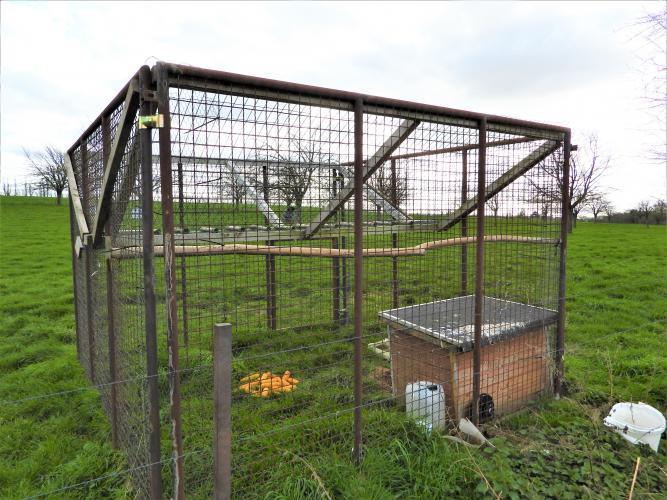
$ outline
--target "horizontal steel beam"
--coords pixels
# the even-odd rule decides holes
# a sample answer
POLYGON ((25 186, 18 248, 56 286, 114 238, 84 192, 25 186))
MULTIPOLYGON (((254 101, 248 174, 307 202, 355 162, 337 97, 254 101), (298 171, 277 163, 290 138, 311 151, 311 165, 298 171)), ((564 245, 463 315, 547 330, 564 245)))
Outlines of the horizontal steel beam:
MULTIPOLYGON (((429 156, 440 154, 445 154, 454 153, 479 149, 479 144, 469 144, 467 145, 455 146, 417 152, 394 155, 390 156, 387 160, 398 160, 429 156)), ((494 141, 487 143, 487 147, 494 146, 501 146, 532 142, 536 141, 537 139, 530 137, 522 137, 520 138, 494 141)), ((341 165, 353 165, 353 162, 346 162, 341 165)))
POLYGON ((300 84, 221 71, 207 69, 190 66, 158 62, 157 64, 165 66, 171 78, 189 78, 191 84, 199 80, 201 90, 205 91, 207 84, 214 82, 232 84, 252 89, 274 91, 308 97, 316 97, 344 101, 352 103, 359 99, 363 100, 365 106, 375 106, 396 109, 407 112, 421 112, 473 121, 477 124, 481 118, 486 118, 488 122, 503 125, 536 129, 544 129, 564 133, 570 130, 564 127, 536 122, 474 112, 451 108, 357 93, 316 86, 300 84))

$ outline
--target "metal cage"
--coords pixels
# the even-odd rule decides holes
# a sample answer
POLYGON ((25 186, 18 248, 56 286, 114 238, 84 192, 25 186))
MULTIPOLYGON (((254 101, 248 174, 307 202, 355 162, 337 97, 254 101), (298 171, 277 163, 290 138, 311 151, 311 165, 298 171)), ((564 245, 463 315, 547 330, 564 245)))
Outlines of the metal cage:
POLYGON ((391 433, 399 420, 444 431, 466 415, 477 423, 516 409, 545 394, 560 393, 563 355, 567 197, 570 133, 567 128, 447 108, 159 62, 139 70, 65 155, 71 199, 71 227, 78 355, 109 416, 113 443, 127 452, 138 494, 159 499, 167 489, 172 496, 257 496, 272 479, 271 462, 288 453, 313 457, 324 450, 357 462, 379 432, 391 433), (417 387, 439 392, 438 405, 430 399, 414 404, 417 387))

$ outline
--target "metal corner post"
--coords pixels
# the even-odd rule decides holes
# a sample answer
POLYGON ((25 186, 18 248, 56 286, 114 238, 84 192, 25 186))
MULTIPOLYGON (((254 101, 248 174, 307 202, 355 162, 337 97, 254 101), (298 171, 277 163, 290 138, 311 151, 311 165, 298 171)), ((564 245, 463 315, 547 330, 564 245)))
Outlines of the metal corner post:
POLYGON ((363 180, 363 102, 359 97, 354 104, 354 272, 354 389, 354 441, 353 456, 356 463, 361 462, 362 430, 362 340, 363 282, 363 180))
POLYGON ((214 428, 214 499, 219 500, 228 500, 231 496, 231 408, 232 398, 231 389, 232 367, 232 324, 215 324, 213 335, 213 350, 214 428))
MULTIPOLYGON (((150 128, 139 129, 141 156, 142 202, 143 267, 144 283, 146 353, 147 365, 147 378, 149 398, 149 455, 150 495, 152 499, 162 499, 161 461, 160 448, 160 418, 158 374, 158 357, 156 315, 153 233, 153 190, 152 167, 152 140, 150 128)), ((142 92, 150 88, 151 84, 150 68, 145 66, 140 69, 140 79, 142 92)), ((145 115, 149 115, 151 106, 150 102, 142 94, 140 108, 140 112, 145 115)))
POLYGON ((486 143, 487 123, 486 118, 482 118, 479 123, 479 139, 477 201, 476 234, 476 257, 474 311, 474 335, 473 358, 473 382, 472 415, 473 423, 477 425, 479 421, 479 404, 481 381, 481 351, 484 303, 484 239, 486 172, 486 143))
POLYGON ((560 234, 559 261, 558 306, 558 315, 556 335, 555 369, 554 390, 556 397, 559 398, 562 394, 562 389, 564 373, 564 365, 563 361, 564 351, 564 340, 566 293, 566 269, 567 243, 569 220, 569 207, 570 203, 569 196, 570 170, 571 138, 571 132, 567 131, 564 135, 563 170, 561 190, 562 206, 560 234))
POLYGON ((154 67, 157 89, 158 111, 163 117, 163 125, 158 131, 159 142, 161 202, 164 245, 164 265, 167 317, 167 328, 170 400, 172 433, 173 497, 179 500, 185 498, 184 485, 181 410, 180 375, 176 276, 172 171, 171 150, 171 138, 169 85, 166 69, 163 65, 159 64, 154 67))

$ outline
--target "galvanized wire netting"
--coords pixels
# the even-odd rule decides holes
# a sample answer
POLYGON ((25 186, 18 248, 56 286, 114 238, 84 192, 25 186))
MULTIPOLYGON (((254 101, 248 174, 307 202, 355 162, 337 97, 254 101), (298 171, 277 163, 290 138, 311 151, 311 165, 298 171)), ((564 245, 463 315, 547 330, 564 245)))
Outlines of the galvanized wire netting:
POLYGON ((225 430, 214 424, 216 411, 231 412, 231 477, 233 494, 243 497, 264 495, 284 469, 271 466, 286 461, 296 471, 319 461, 357 460, 391 432, 404 432, 404 423, 445 432, 466 416, 481 421, 513 411, 552 391, 561 351, 556 342, 563 251, 560 185, 546 167, 551 161, 563 166, 564 129, 317 89, 247 79, 200 70, 158 65, 154 70, 155 88, 141 88, 141 105, 163 115, 164 125, 152 117, 147 129, 130 119, 128 138, 120 151, 111 151, 126 103, 114 106, 69 153, 87 224, 102 228, 99 239, 87 237, 72 223, 73 250, 83 243, 81 254, 73 256, 79 357, 93 383, 100 384, 103 404, 112 424, 114 441, 127 452, 137 490, 143 495, 158 494, 150 473, 158 468, 162 486, 175 495, 209 496, 216 488, 213 439, 225 430), (212 368, 224 358, 213 352, 213 326, 219 323, 231 323, 231 406, 218 406, 212 368), (102 199, 111 155, 120 154, 107 202, 102 199), (150 235, 143 230, 147 205, 156 218, 150 235), (108 203, 108 219, 99 221, 99 204, 108 203), (156 430, 148 415, 158 409, 160 428, 156 430), (155 284, 155 295, 146 292, 147 279, 155 284), (150 363, 156 362, 157 375, 149 377, 150 363), (149 387, 157 379, 158 393, 149 387), (158 344, 151 355, 151 338, 158 344))

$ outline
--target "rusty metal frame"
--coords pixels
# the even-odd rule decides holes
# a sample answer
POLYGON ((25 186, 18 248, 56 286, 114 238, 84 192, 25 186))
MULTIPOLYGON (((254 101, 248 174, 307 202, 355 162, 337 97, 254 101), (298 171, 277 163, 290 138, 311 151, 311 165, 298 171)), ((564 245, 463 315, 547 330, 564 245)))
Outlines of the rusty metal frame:
POLYGON ((484 303, 484 272, 485 268, 484 257, 485 206, 486 202, 486 145, 487 123, 486 118, 481 118, 479 125, 479 144, 477 182, 476 211, 476 259, 474 305, 474 329, 473 362, 472 419, 475 424, 479 424, 479 404, 481 381, 481 351, 484 303))
POLYGON ((557 398, 561 397, 563 393, 564 363, 563 364, 564 350, 565 312, 566 300, 566 271, 567 249, 568 230, 570 213, 569 209, 570 201, 570 192, 569 188, 570 174, 570 157, 572 148, 571 141, 571 133, 567 132, 564 139, 563 170, 561 199, 562 197, 559 260, 558 306, 558 315, 556 333, 556 350, 554 387, 554 391, 557 398))
MULTIPOLYGON (((367 166, 364 170, 363 161, 363 101, 360 97, 355 103, 354 110, 354 157, 355 161, 353 185, 349 192, 348 197, 354 194, 354 437, 353 458, 358 465, 362 457, 362 392, 363 384, 362 361, 363 311, 363 181, 373 164, 370 159, 367 166)), ((382 149, 389 143, 389 148, 394 144, 392 151, 416 128, 417 122, 403 123, 385 143, 382 149)), ((380 159, 388 157, 391 151, 384 155, 379 150, 374 157, 380 155, 380 159)))
POLYGON ((171 122, 169 104, 169 89, 167 75, 163 65, 159 64, 153 68, 153 78, 156 83, 158 110, 163 117, 163 126, 159 128, 158 134, 160 161, 162 225, 164 238, 164 265, 167 317, 168 370, 169 376, 173 477, 173 498, 180 500, 185 498, 184 483, 182 430, 181 413, 180 372, 178 326, 178 314, 174 233, 174 216, 172 182, 171 139, 171 122))
MULTIPOLYGON (((142 248, 144 283, 144 298, 146 361, 149 404, 149 460, 150 492, 151 498, 156 500, 162 498, 161 457, 160 406, 158 371, 158 356, 154 261, 153 240, 153 205, 152 146, 151 129, 146 128, 139 131, 141 153, 142 207, 142 226, 143 244, 142 248)), ((150 69, 144 65, 139 72, 141 89, 148 89, 151 85, 150 69)), ((151 103, 143 98, 140 106, 142 114, 150 114, 151 103)))
MULTIPOLYGON (((477 378, 473 401, 473 418, 477 421, 479 391, 481 312, 483 305, 484 203, 547 157, 564 143, 564 182, 568 182, 571 129, 558 126, 325 88, 160 62, 151 69, 145 66, 138 71, 67 152, 65 162, 72 205, 72 224, 76 223, 82 240, 87 243, 86 266, 90 265, 89 250, 100 244, 103 230, 114 231, 107 222, 112 195, 136 113, 141 106, 143 115, 154 111, 155 96, 140 91, 157 89, 158 108, 164 116, 164 127, 159 130, 162 218, 168 329, 170 406, 172 428, 173 490, 170 496, 183 499, 183 456, 180 425, 180 402, 178 352, 178 313, 176 299, 174 231, 169 97, 169 87, 188 88, 199 91, 212 91, 354 111, 354 163, 354 174, 302 234, 309 239, 354 195, 354 249, 348 254, 339 253, 332 262, 335 289, 340 288, 340 271, 342 275, 343 297, 334 298, 334 318, 344 323, 347 317, 347 257, 354 257, 354 458, 358 463, 362 455, 362 359, 363 244, 364 230, 362 221, 364 184, 377 168, 387 161, 431 155, 462 152, 465 172, 468 151, 479 149, 478 196, 463 199, 462 204, 438 229, 445 231, 477 210, 477 238, 471 238, 477 246, 475 288, 475 371, 477 378), (109 115, 124 101, 124 106, 116 136, 104 162, 105 168, 101 192, 94 221, 87 221, 82 201, 89 202, 84 169, 82 185, 78 187, 70 155, 81 145, 84 157, 87 138, 101 125, 108 124, 109 115), (422 120, 480 130, 479 144, 474 144, 391 156, 422 120), (546 141, 494 182, 485 184, 485 155, 488 147, 530 142, 536 140, 546 141), (369 160, 363 160, 363 113, 399 117, 404 121, 369 160), (517 136, 503 141, 486 141, 486 132, 502 132, 517 136)), ((158 499, 162 494, 159 430, 159 409, 154 260, 157 253, 151 236, 143 238, 144 279, 147 375, 150 404, 150 462, 151 496, 158 499)), ((554 388, 557 396, 562 392, 565 307, 565 274, 567 231, 566 191, 564 189, 560 244, 560 271, 554 388)), ((143 190, 143 235, 152 235, 153 224, 152 183, 152 129, 141 129, 140 134, 143 190)), ((397 259, 392 267, 393 304, 398 305, 397 259)), ((334 249, 345 250, 345 236, 331 241, 334 249)), ((123 178, 123 183, 135 181, 138 170, 123 178)), ((397 234, 392 232, 392 248, 399 249, 397 234)), ((462 294, 468 285, 462 282, 462 294)))
POLYGON ((213 390, 214 412, 214 499, 219 500, 227 500, 231 498, 231 429, 232 383, 232 324, 224 323, 215 325, 213 331, 213 390))
POLYGON ((336 107, 350 109, 358 99, 362 99, 364 106, 364 112, 383 114, 406 114, 419 121, 432 120, 425 115, 432 115, 454 119, 462 126, 476 128, 480 119, 485 118, 489 124, 488 130, 509 132, 508 128, 514 128, 518 134, 547 138, 560 137, 570 129, 564 127, 536 122, 480 113, 457 109, 377 96, 322 87, 307 85, 190 66, 166 63, 162 62, 173 79, 175 85, 179 86, 183 80, 188 80, 191 89, 202 90, 212 89, 215 84, 225 84, 249 89, 255 96, 260 91, 268 91, 272 97, 281 100, 287 99, 286 94, 292 94, 297 103, 304 103, 310 98, 317 98, 318 106, 326 105, 325 100, 331 100, 336 107))
MULTIPOLYGON (((460 263, 460 280, 461 278, 460 293, 463 296, 468 294, 468 249, 467 245, 461 246, 460 263)), ((468 198, 468 151, 464 150, 462 153, 462 166, 461 173, 462 177, 461 182, 461 201, 464 205, 468 198)), ((461 219, 461 237, 465 239, 468 235, 468 223, 467 216, 463 216, 461 219)))

